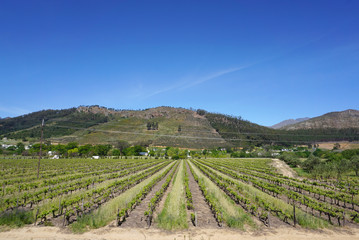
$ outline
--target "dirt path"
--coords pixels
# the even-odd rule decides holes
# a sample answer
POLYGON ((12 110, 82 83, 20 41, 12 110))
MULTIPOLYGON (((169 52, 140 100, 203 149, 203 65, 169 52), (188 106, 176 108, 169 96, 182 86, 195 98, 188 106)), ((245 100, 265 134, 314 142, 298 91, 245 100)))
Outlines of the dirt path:
POLYGON ((272 159, 272 166, 276 168, 281 175, 293 178, 298 178, 298 176, 296 172, 290 168, 287 164, 282 161, 278 159, 272 159))
MULTIPOLYGON (((208 205, 205 200, 204 196, 202 194, 196 181, 195 181, 187 162, 186 166, 186 170, 188 174, 189 182, 189 187, 192 194, 192 197, 194 209, 197 215, 197 221, 198 227, 205 228, 218 228, 218 225, 208 205)), ((189 226, 193 226, 192 223, 189 223, 189 226)))
POLYGON ((176 239, 193 240, 279 240, 309 240, 359 240, 359 229, 353 229, 349 230, 345 228, 332 230, 320 230, 316 231, 310 230, 301 230, 293 228, 277 228, 272 232, 265 232, 260 229, 254 232, 245 232, 237 230, 225 229, 210 229, 198 228, 181 231, 171 231, 171 232, 150 228, 151 229, 106 227, 81 234, 68 233, 67 230, 55 227, 23 227, 25 228, 11 230, 6 232, 0 232, 0 239, 13 240, 61 240, 136 240, 172 240, 176 239))
POLYGON ((147 227, 147 224, 145 220, 144 213, 147 209, 150 202, 150 201, 155 194, 162 186, 169 174, 174 171, 174 168, 169 171, 165 177, 154 186, 150 192, 140 204, 130 213, 128 218, 126 218, 126 220, 121 226, 121 227, 126 228, 143 228, 147 227))

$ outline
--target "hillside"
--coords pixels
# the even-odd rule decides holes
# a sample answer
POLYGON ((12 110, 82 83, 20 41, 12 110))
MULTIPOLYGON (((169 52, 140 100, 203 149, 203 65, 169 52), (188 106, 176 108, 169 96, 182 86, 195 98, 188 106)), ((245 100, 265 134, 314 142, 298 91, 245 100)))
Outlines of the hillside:
MULTIPOLYGON (((0 138, 5 137, 13 139, 36 142, 40 137, 40 124, 43 118, 45 119, 44 140, 56 143, 78 142, 82 144, 110 144, 115 145, 120 141, 125 141, 131 144, 135 144, 159 146, 170 146, 192 148, 237 147, 246 147, 255 145, 272 144, 286 145, 291 144, 306 144, 321 141, 339 141, 343 140, 350 141, 359 140, 359 127, 349 128, 324 128, 279 130, 266 127, 236 117, 199 110, 195 111, 182 108, 164 107, 159 107, 142 110, 118 110, 97 106, 79 106, 81 107, 61 110, 44 110, 13 118, 0 119, 0 138)), ((341 113, 343 121, 346 119, 357 124, 351 117, 341 113)), ((350 109, 350 116, 359 112, 350 109)), ((334 121, 331 112, 330 119, 334 121)))
MULTIPOLYGON (((59 142, 63 142, 76 141, 82 144, 88 143, 97 144, 105 142, 113 144, 120 140, 126 141, 132 144, 138 144, 162 146, 170 146, 194 148, 206 148, 211 147, 226 146, 227 142, 213 129, 208 120, 204 117, 199 115, 195 112, 187 109, 166 107, 158 107, 140 111, 126 110, 111 112, 109 113, 110 119, 107 123, 97 124, 95 132, 92 128, 76 131, 75 133, 65 137, 55 138, 53 140, 59 142)), ((90 113, 98 112, 97 107, 81 107, 76 110, 81 113, 85 112, 90 113)))
POLYGON ((40 139, 40 125, 43 118, 45 121, 44 134, 44 138, 50 138, 54 136, 62 136, 71 134, 77 131, 76 128, 87 128, 98 124, 107 122, 109 119, 108 115, 92 113, 93 112, 81 112, 74 108, 59 110, 44 110, 28 114, 13 118, 0 119, 0 136, 17 139, 24 139, 31 138, 40 139), (62 127, 66 125, 66 128, 62 127))
POLYGON ((292 125, 296 123, 302 122, 311 119, 306 117, 304 118, 290 119, 282 121, 281 122, 271 126, 269 127, 275 129, 279 129, 288 125, 292 125))
POLYGON ((338 129, 359 128, 359 111, 350 109, 345 111, 337 112, 331 112, 318 117, 312 118, 305 121, 282 127, 281 129, 287 130, 310 129, 325 129, 327 128, 338 129))

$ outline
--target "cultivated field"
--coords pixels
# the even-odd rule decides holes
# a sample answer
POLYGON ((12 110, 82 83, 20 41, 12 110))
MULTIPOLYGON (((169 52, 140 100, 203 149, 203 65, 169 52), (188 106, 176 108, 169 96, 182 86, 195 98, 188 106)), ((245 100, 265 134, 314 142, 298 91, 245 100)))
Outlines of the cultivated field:
POLYGON ((237 239, 241 237, 248 239, 269 239, 282 238, 301 239, 309 238, 316 239, 352 239, 359 238, 359 207, 358 182, 354 180, 320 182, 306 179, 300 180, 279 174, 272 159, 201 159, 185 160, 147 159, 77 159, 41 160, 40 178, 37 180, 37 160, 4 160, 0 161, 1 174, 0 213, 0 239, 53 239, 57 238, 68 239, 155 239, 237 239))

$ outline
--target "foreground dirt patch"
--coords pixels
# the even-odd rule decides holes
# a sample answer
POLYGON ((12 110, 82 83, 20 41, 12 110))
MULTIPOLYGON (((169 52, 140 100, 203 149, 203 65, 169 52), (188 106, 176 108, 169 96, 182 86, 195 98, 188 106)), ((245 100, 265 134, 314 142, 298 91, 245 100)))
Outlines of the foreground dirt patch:
POLYGON ((193 228, 183 231, 169 232, 157 229, 150 229, 106 227, 88 232, 80 235, 69 233, 68 230, 55 227, 27 227, 0 233, 0 239, 49 240, 85 240, 89 239, 98 240, 123 240, 140 240, 144 239, 149 240, 181 239, 186 240, 238 240, 242 239, 251 240, 258 240, 260 239, 273 240, 281 239, 285 240, 289 239, 294 240, 310 239, 311 240, 354 240, 359 239, 359 233, 358 229, 350 229, 342 228, 338 230, 325 230, 317 231, 301 230, 289 227, 272 229, 266 231, 260 230, 256 232, 244 232, 226 229, 215 229, 193 228))

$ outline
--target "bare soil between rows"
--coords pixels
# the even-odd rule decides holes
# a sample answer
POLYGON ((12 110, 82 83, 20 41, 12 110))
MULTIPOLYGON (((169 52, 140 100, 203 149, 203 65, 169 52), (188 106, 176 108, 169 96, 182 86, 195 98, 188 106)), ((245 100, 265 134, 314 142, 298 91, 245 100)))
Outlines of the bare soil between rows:
MULTIPOLYGON (((186 170, 188 174, 189 182, 189 188, 191 192, 193 202, 194 210, 196 213, 197 217, 197 221, 198 227, 207 228, 214 228, 218 227, 218 224, 213 214, 210 209, 208 204, 207 204, 203 195, 189 168, 188 163, 184 163, 186 164, 186 170)), ((190 226, 193 224, 191 223, 188 225, 190 226)), ((191 214, 187 214, 188 216, 191 214)))
POLYGON ((148 206, 151 200, 154 196, 158 190, 160 190, 163 184, 166 180, 169 175, 175 170, 175 166, 173 166, 173 168, 154 186, 150 192, 140 204, 130 213, 128 218, 126 218, 126 221, 122 223, 120 227, 127 228, 143 228, 147 227, 147 223, 145 220, 144 212, 148 209, 148 206))

